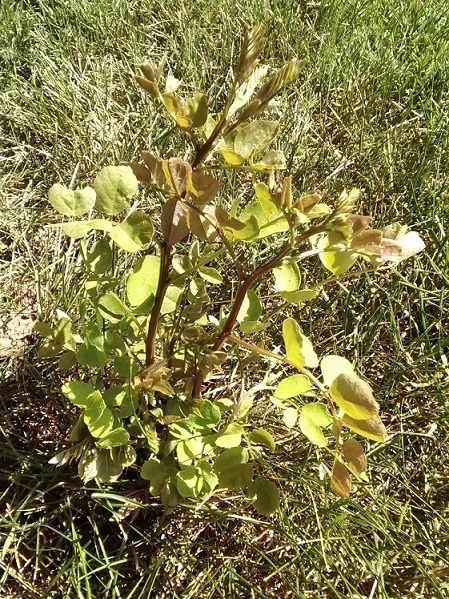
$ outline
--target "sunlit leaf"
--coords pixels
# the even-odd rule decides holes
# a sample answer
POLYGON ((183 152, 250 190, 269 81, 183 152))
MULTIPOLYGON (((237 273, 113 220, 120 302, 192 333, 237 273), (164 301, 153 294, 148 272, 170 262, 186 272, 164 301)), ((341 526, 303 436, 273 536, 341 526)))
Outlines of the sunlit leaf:
POLYGON ((129 252, 134 252, 143 250, 148 248, 151 242, 153 235, 153 226, 151 221, 145 213, 141 211, 135 211, 122 223, 118 224, 108 231, 109 237, 123 249, 129 252))
POLYGON ((285 424, 288 428, 292 428, 294 427, 298 417, 298 412, 296 408, 292 407, 289 407, 284 410, 282 417, 285 424))
POLYGON ((239 446, 241 442, 241 438, 243 433, 243 427, 237 423, 231 423, 222 431, 220 431, 219 436, 216 438, 215 443, 218 447, 226 448, 230 448, 239 446))
POLYGON ((353 373, 354 369, 352 365, 349 361, 344 358, 337 355, 329 355, 322 358, 320 366, 322 373, 325 385, 330 387, 338 375, 346 373, 353 373))
POLYGON ((343 409, 346 414, 352 418, 359 420, 367 419, 378 414, 379 410, 379 405, 373 396, 372 390, 370 386, 353 372, 347 372, 339 375, 335 378, 329 390, 331 397, 339 407, 343 409))
POLYGON ((275 280, 274 288, 279 292, 296 292, 300 286, 301 280, 299 269, 295 262, 287 262, 273 269, 273 273, 275 280))
POLYGON ((247 159, 255 153, 265 149, 271 142, 277 134, 279 127, 279 123, 272 121, 260 119, 252 122, 239 130, 234 140, 234 151, 239 155, 246 159, 247 159))
POLYGON ((138 181, 131 168, 127 166, 107 166, 100 171, 96 177, 93 186, 96 193, 95 209, 99 211, 111 215, 115 215, 129 208, 129 202, 132 197, 138 190, 138 181))
POLYGON ((107 293, 102 295, 98 300, 97 308, 101 316, 106 320, 112 323, 119 323, 128 311, 125 305, 116 294, 112 292, 107 293))
POLYGON ((353 431, 370 440, 381 442, 385 441, 387 437, 387 431, 379 416, 377 415, 365 420, 357 420, 345 414, 341 418, 342 423, 353 431))
POLYGON ((249 289, 245 296, 238 314, 237 317, 237 321, 240 323, 245 321, 249 321, 253 322, 258 320, 262 313, 262 305, 257 295, 253 290, 249 289))
POLYGON ((286 349, 287 358, 295 365, 301 367, 306 366, 312 368, 318 367, 318 358, 309 339, 303 334, 297 322, 291 318, 286 318, 283 323, 283 336, 286 349))
POLYGON ((250 437, 250 442, 256 445, 261 445, 267 447, 271 452, 275 452, 275 441, 272 435, 267 431, 263 429, 256 429, 251 432, 250 437))
POLYGON ((69 216, 79 216, 88 212, 94 207, 96 199, 96 194, 94 189, 90 187, 78 190, 71 190, 62 185, 57 183, 52 186, 48 193, 48 199, 53 208, 62 214, 69 216))
POLYGON ((160 258, 152 255, 147 255, 137 260, 134 265, 132 271, 127 280, 126 285, 127 298, 131 306, 139 306, 151 297, 155 295, 157 290, 160 266, 160 258))
POLYGON ((309 378, 305 375, 301 374, 297 374, 285 378, 281 380, 274 391, 274 395, 280 399, 288 399, 302 394, 306 392, 310 389, 310 383, 309 378))
POLYGON ((201 267, 198 271, 198 273, 202 278, 210 283, 215 284, 219 284, 223 282, 222 276, 217 269, 210 267, 201 267))
POLYGON ((308 289, 304 289, 290 292, 285 291, 280 293, 280 295, 287 303, 297 304, 308 301, 315 298, 319 295, 319 291, 308 289))
POLYGON ((219 474, 240 464, 248 462, 248 450, 240 446, 227 449, 220 453, 215 460, 214 465, 214 470, 219 474))
POLYGON ((129 433, 122 427, 118 427, 110 432, 104 436, 97 442, 97 446, 104 448, 110 448, 122 446, 129 442, 129 433))

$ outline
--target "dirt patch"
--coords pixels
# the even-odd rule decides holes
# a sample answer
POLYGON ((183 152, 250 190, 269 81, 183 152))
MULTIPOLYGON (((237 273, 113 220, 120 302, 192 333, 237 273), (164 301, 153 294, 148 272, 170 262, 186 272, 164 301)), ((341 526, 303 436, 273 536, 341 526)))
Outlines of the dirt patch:
POLYGON ((19 387, 18 382, 0 384, 0 395, 2 399, 0 406, 0 426, 9 442, 18 449, 25 450, 40 449, 51 454, 56 450, 60 443, 65 437, 68 424, 67 413, 57 400, 48 396, 40 396, 38 392, 34 393, 19 387))

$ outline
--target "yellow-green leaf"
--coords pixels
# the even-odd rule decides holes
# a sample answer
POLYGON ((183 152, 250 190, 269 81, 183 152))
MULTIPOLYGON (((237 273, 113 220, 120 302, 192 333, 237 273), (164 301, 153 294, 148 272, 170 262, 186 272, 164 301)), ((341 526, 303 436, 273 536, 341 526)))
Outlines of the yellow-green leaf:
POLYGON ((296 366, 301 367, 308 366, 306 367, 314 368, 318 366, 318 358, 309 339, 303 334, 297 322, 292 318, 287 318, 283 323, 283 336, 286 349, 287 358, 296 366))
POLYGON ((342 423, 353 431, 370 440, 381 442, 385 441, 387 437, 387 431, 379 416, 377 415, 365 420, 357 420, 345 414, 341 418, 342 423))
POLYGON ((96 194, 94 189, 90 187, 78 190, 71 190, 62 185, 57 183, 52 186, 48 193, 48 199, 53 208, 62 214, 68 216, 79 216, 88 212, 94 207, 96 199, 96 194))
POLYGON ((328 355, 323 358, 320 365, 325 385, 329 388, 331 386, 337 376, 341 374, 348 373, 353 373, 354 369, 352 365, 349 361, 344 358, 337 355, 328 355))
POLYGON ((282 399, 288 399, 300 395, 304 393, 310 389, 310 383, 309 379, 306 375, 300 374, 296 374, 282 379, 275 389, 274 394, 277 398, 282 399))
POLYGON ((340 408, 349 416, 357 420, 367 419, 378 414, 379 410, 379 405, 373 396, 372 390, 370 386, 353 372, 347 372, 339 375, 335 378, 329 390, 331 397, 340 408))
POLYGON ((93 186, 96 193, 96 198, 95 207, 98 211, 103 212, 109 215, 115 215, 127 209, 131 198, 138 190, 138 181, 132 170, 129 166, 107 166, 100 171, 96 177, 93 186))

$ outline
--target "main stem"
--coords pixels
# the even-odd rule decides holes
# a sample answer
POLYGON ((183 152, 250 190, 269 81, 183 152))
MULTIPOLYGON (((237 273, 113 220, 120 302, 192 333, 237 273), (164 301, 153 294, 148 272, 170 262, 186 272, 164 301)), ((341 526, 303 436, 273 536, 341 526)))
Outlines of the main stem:
MULTIPOLYGON (((238 315, 245 297, 252 284, 259 278, 277 266, 282 260, 291 251, 291 244, 287 243, 278 254, 264 264, 260 265, 254 272, 250 274, 240 283, 230 312, 223 328, 212 347, 212 351, 218 351, 231 333, 236 325, 238 315)), ((201 369, 196 375, 194 382, 192 393, 192 397, 196 399, 200 398, 201 392, 201 388, 204 378, 201 369)))
POLYGON ((149 321, 145 343, 146 355, 146 367, 150 366, 154 363, 156 346, 156 341, 157 329, 162 305, 166 290, 168 286, 169 282, 170 253, 171 247, 165 241, 161 243, 161 262, 159 274, 158 285, 155 298, 155 302, 152 309, 149 321))
MULTIPOLYGON (((255 281, 279 265, 282 261, 291 251, 294 245, 298 245, 313 235, 320 233, 326 230, 326 224, 324 223, 319 227, 308 229, 285 244, 279 253, 265 263, 261 265, 252 273, 242 280, 237 291, 231 310, 223 328, 210 351, 218 351, 226 340, 231 334, 236 324, 238 315, 247 292, 255 281)), ((201 396, 201 388, 204 378, 203 373, 200 369, 195 376, 192 392, 192 397, 198 400, 201 396)))

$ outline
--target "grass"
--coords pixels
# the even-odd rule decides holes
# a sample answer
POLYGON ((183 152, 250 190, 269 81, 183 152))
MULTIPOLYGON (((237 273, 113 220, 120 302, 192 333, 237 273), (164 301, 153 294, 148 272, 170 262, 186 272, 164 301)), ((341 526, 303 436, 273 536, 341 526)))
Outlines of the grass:
MULTIPOLYGON (((1 386, 0 395, 0 595, 7 598, 78 597, 144 598, 289 597, 444 598, 449 592, 448 431, 448 349, 449 117, 448 14, 443 0, 362 3, 357 0, 271 3, 267 0, 169 3, 163 0, 98 2, 3 0, 0 9, 0 253, 0 322, 48 315, 54 305, 66 311, 76 302, 76 251, 56 232, 42 227, 55 219, 44 198, 54 181, 80 185, 91 180, 98 168, 119 159, 136 159, 138 149, 155 146, 164 157, 182 148, 179 137, 168 135, 167 122, 133 84, 135 68, 144 58, 156 64, 165 55, 176 76, 220 99, 241 34, 252 22, 264 21, 270 41, 269 63, 278 64, 292 56, 310 58, 299 83, 281 99, 284 146, 297 190, 320 189, 335 197, 343 187, 359 186, 364 190, 361 208, 381 224, 399 219, 422 233, 428 249, 387 277, 366 274, 358 280, 341 281, 301 312, 302 325, 312 336, 319 354, 337 351, 354 361, 372 383, 391 433, 388 443, 369 446, 370 484, 361 486, 349 501, 332 496, 318 467, 320 455, 299 437, 279 445, 271 469, 283 492, 282 508, 273 518, 260 518, 251 509, 241 512, 232 498, 196 509, 180 508, 166 518, 145 491, 127 478, 113 488, 83 487, 72 468, 56 470, 46 464, 71 420, 58 393, 60 380, 50 365, 37 362, 28 340, 9 327, 16 350, 0 357, 1 386), (131 485, 140 508, 123 520, 120 511, 131 485)), ((278 425, 268 413, 266 419, 274 432, 278 425)))

